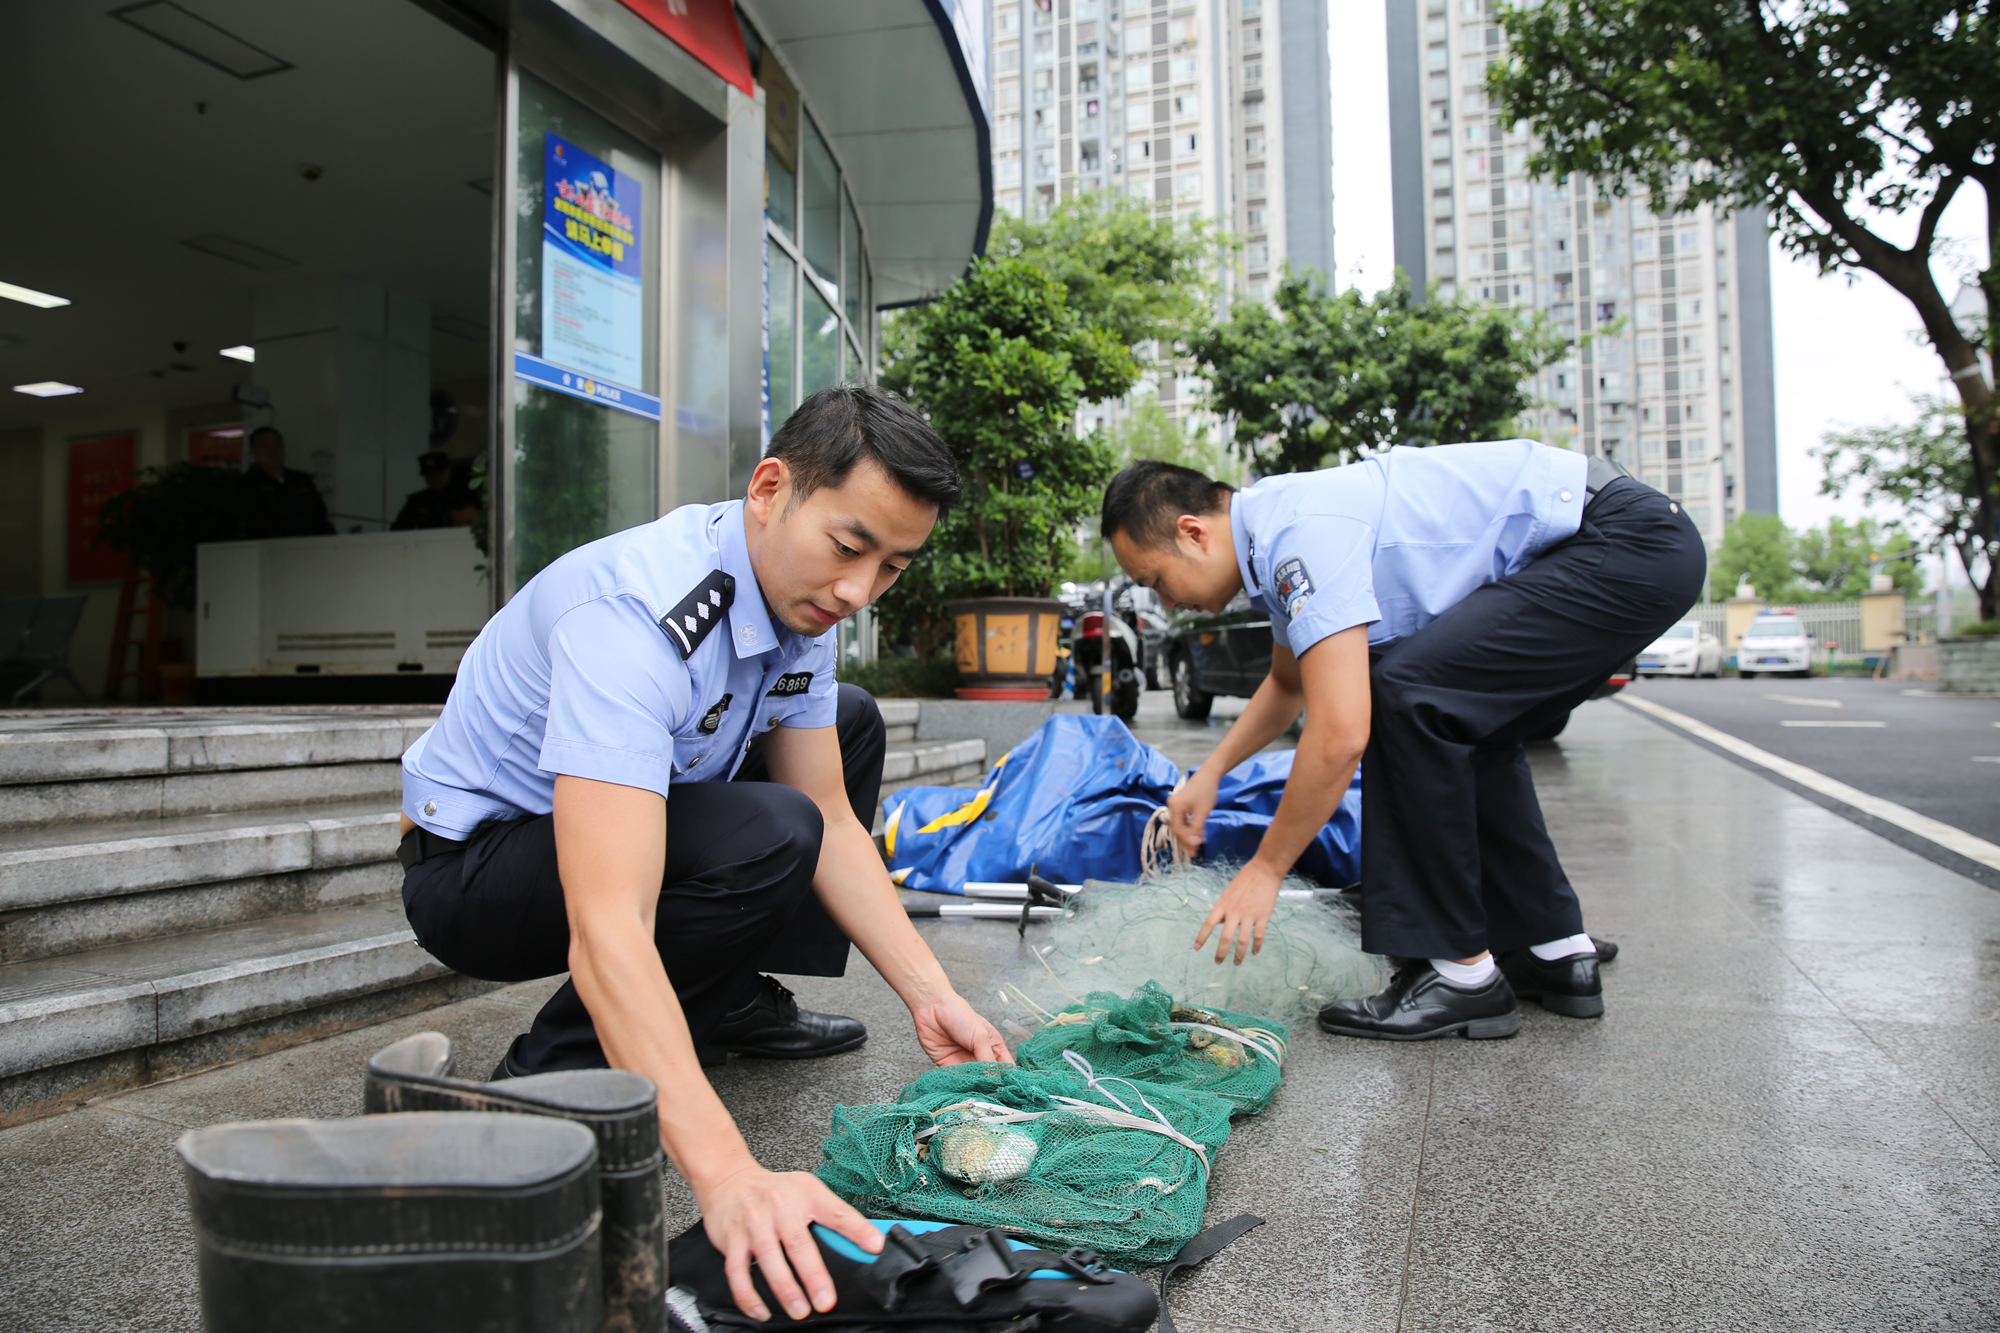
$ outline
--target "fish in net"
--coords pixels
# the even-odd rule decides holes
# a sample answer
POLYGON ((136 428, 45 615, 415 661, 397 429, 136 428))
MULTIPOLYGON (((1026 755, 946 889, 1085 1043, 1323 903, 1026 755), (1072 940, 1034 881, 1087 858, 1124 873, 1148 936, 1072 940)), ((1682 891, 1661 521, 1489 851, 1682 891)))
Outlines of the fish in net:
POLYGON ((1233 867, 1188 863, 1160 868, 1157 879, 1134 884, 1087 881, 1045 940, 1005 976, 999 993, 1004 1015, 1018 1031, 1032 1031, 1057 1010, 1080 1003, 1091 991, 1131 995, 1151 980, 1182 1003, 1205 1009, 1259 1015, 1284 1026, 1312 1018, 1328 1002, 1377 994, 1389 984, 1391 971, 1388 959, 1361 951, 1357 919, 1348 907, 1314 899, 1306 882, 1288 877, 1283 888, 1308 890, 1300 897, 1281 897, 1269 922, 1263 948, 1240 963, 1214 963, 1215 938, 1202 950, 1193 949, 1195 933, 1232 878, 1233 867))
POLYGON ((1119 1267, 1158 1263, 1176 1254, 1201 1228, 1213 1155, 1227 1139, 1233 1104, 1200 1091, 1147 1084, 1103 1074, 1073 1052, 1060 1069, 1032 1070, 996 1063, 975 1063, 930 1070, 905 1087, 895 1104, 835 1107, 818 1176, 828 1187, 867 1216, 991 1226, 1053 1249, 1089 1248, 1119 1267))
POLYGON ((1238 1113, 1255 1113, 1266 1108, 1282 1081, 1282 1064, 1287 1052, 1287 1028, 1271 1020, 1177 1003, 1157 982, 1149 980, 1127 998, 1111 992, 1096 992, 1054 1014, 1034 1036, 1020 1046, 1015 1057, 1024 1069, 1062 1069, 1071 1051, 1083 1057, 1100 1074, 1210 1093, 1230 1102, 1238 1113))

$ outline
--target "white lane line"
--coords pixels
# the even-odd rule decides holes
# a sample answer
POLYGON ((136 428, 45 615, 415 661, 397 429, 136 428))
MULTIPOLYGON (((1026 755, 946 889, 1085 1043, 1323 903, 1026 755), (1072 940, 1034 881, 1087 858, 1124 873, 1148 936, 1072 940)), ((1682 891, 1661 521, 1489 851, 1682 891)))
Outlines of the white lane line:
POLYGON ((1882 798, 1868 794, 1804 766, 1782 758, 1709 725, 1647 700, 1620 694, 1618 702, 1649 715, 1806 788, 1839 801, 1888 824, 1925 839, 1970 860, 2000 871, 2000 846, 1882 798))
POLYGON ((1784 727, 1805 728, 1881 728, 1886 726, 1885 721, 1843 720, 1784 720, 1779 724, 1784 727))
POLYGON ((1972 756, 1972 762, 2000 763, 2000 756, 1972 756))
POLYGON ((1792 705, 1820 707, 1839 709, 1844 707, 1843 701, 1836 699, 1806 697, 1777 694, 1765 694, 1763 698, 1792 705))

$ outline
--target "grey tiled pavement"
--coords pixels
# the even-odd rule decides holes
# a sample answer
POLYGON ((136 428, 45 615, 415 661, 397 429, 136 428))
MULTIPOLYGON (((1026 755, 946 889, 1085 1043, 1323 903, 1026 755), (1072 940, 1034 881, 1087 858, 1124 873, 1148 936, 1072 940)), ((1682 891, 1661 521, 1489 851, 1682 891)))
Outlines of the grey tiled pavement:
MULTIPOLYGON (((1254 1210, 1269 1221, 1174 1289, 1178 1320, 1191 1333, 1411 1330, 1474 1331, 1995 1329, 2000 1319, 2000 895, 1915 856, 1608 701, 1583 708, 1560 743, 1534 756, 1546 810, 1595 932, 1621 941, 1603 1021, 1577 1022, 1531 1009, 1516 1040, 1392 1045, 1299 1034, 1278 1100, 1265 1115, 1241 1123, 1217 1162, 1210 1219, 1254 1210)), ((356 1113, 365 1055, 403 1034, 433 1027, 454 1036, 466 1071, 487 1069, 554 983, 534 983, 96 1103, 0 1134, 0 1324, 19 1329, 194 1330, 193 1252, 172 1145, 183 1128, 227 1119, 356 1113)), ((813 1167, 832 1103, 885 1099, 922 1064, 896 1000, 859 961, 847 979, 798 981, 802 1002, 866 1017, 875 1035, 863 1050, 805 1066, 737 1061, 715 1078, 757 1150, 771 1166, 813 1167)), ((928 927, 941 956, 977 1004, 1018 946, 1002 923, 952 921, 928 927)), ((1221 733, 1176 722, 1150 694, 1137 730, 1187 764, 1221 733)), ((690 1199, 671 1186, 677 1226, 693 1221, 690 1199)))

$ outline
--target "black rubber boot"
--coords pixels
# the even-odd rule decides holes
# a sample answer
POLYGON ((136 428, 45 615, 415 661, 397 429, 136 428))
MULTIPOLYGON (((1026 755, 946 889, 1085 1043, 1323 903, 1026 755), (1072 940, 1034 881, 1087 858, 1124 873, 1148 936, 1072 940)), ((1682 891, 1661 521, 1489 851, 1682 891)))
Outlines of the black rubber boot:
POLYGON ((364 1097, 367 1114, 403 1111, 511 1112, 573 1121, 595 1133, 603 1216, 603 1327, 606 1333, 657 1333, 665 1327, 665 1238, 661 1170, 664 1159, 659 1137, 656 1088, 648 1078, 630 1071, 603 1069, 528 1075, 486 1085, 451 1077, 453 1050, 449 1039, 438 1033, 420 1033, 385 1048, 368 1061, 364 1097))
POLYGON ((197 1243, 201 1322, 204 1333, 265 1333, 272 1329, 367 1330, 371 1333, 421 1333, 474 1328, 499 1333, 594 1333, 603 1325, 597 1148, 593 1136, 578 1125, 514 1115, 479 1114, 466 1116, 390 1115, 341 1120, 283 1120, 219 1125, 188 1132, 179 1140, 197 1243))

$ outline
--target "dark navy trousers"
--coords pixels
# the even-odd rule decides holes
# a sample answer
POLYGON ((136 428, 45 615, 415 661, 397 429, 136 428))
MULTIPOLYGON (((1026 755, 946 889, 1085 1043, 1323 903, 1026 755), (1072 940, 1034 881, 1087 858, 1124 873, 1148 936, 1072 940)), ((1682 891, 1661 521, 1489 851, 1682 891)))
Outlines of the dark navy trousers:
POLYGON ((1584 931, 1578 901, 1549 836, 1530 775, 1523 742, 1582 703, 1618 668, 1682 616, 1699 595, 1707 563, 1703 542, 1687 515, 1663 493, 1623 477, 1604 487, 1585 509, 1580 530, 1513 575, 1479 588, 1417 633, 1386 647, 1371 667, 1372 729, 1363 764, 1361 905, 1364 948, 1374 953, 1413 958, 1464 958, 1558 939, 1584 931))
MULTIPOLYGON (((675 784, 668 799, 666 861, 654 940, 697 1044, 741 1001, 759 971, 839 977, 844 971, 850 943, 811 891, 824 829, 820 810, 798 790, 771 782, 761 748, 755 746, 732 781, 675 784)), ((550 815, 485 825, 459 850, 427 859, 407 871, 403 891, 407 916, 422 947, 453 969, 476 978, 513 983, 567 972, 570 935, 550 815)), ((839 687, 837 729, 849 802, 865 828, 873 823, 882 777, 887 738, 880 711, 866 691, 845 683, 839 687)), ((531 1072, 601 1067, 607 1063, 575 984, 566 981, 541 1010, 514 1055, 531 1072)))

